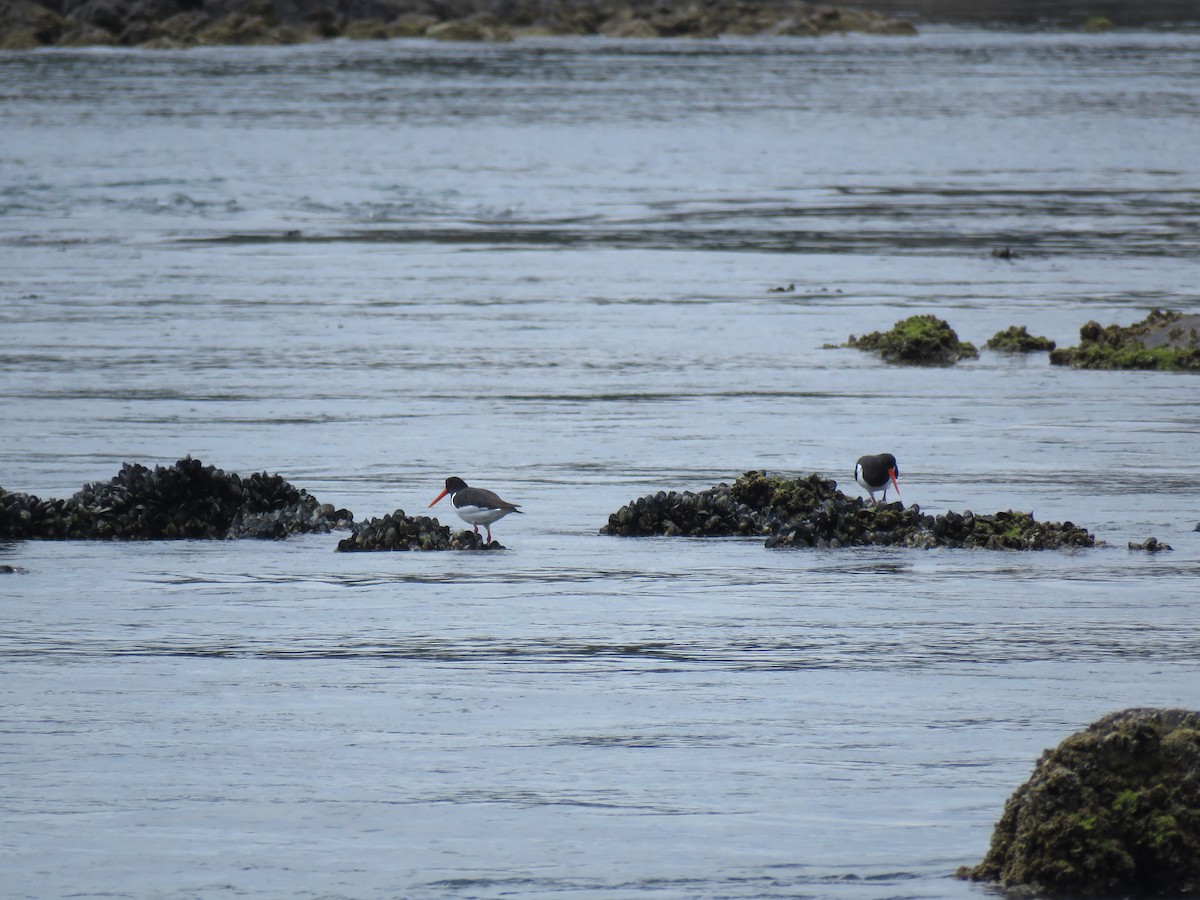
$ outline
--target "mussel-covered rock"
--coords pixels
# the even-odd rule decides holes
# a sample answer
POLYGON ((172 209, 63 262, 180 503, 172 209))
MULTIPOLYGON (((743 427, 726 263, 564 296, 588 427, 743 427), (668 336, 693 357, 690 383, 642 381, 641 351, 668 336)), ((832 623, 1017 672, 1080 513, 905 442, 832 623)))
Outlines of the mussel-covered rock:
POLYGON ((859 497, 847 497, 837 487, 836 481, 814 474, 792 480, 750 470, 730 485, 723 483, 699 493, 660 492, 634 501, 612 514, 600 533, 611 535, 717 536, 763 535, 766 548, 880 546, 975 548, 1003 550, 1035 550, 1094 546, 1095 536, 1070 522, 1058 523, 1037 522, 1029 513, 1007 511, 990 515, 950 512, 936 516, 924 515, 918 506, 896 503, 876 505, 859 497))
POLYGON ((1008 353, 1025 353, 1055 350, 1056 342, 1048 338, 1029 334, 1026 326, 1015 326, 999 331, 986 342, 985 347, 990 350, 1008 353))
POLYGON ((436 518, 424 516, 410 517, 400 508, 393 513, 377 518, 373 518, 354 526, 352 535, 340 541, 336 549, 341 552, 372 551, 488 550, 504 549, 497 540, 488 545, 484 537, 472 531, 452 532, 448 526, 441 525, 436 518))
POLYGON ((1174 709, 1132 709, 1106 716, 1043 754, 1030 779, 1009 798, 986 855, 978 866, 960 868, 957 876, 1045 895, 1080 897, 1189 896, 1200 894, 1200 712, 1174 709))
POLYGON ((713 536, 760 535, 768 533, 761 512, 735 496, 735 487, 722 483, 708 490, 697 492, 660 492, 637 499, 609 516, 608 523, 600 529, 602 534, 630 536, 662 535, 713 536))
POLYGON ((350 528, 354 516, 346 510, 336 510, 276 474, 258 473, 242 478, 188 457, 168 467, 157 466, 152 470, 143 465, 126 463, 110 481, 88 484, 70 498, 42 500, 35 496, 0 490, 0 538, 37 539, 110 539, 133 540, 188 539, 280 538, 297 533, 322 532, 350 528))
POLYGON ((818 36, 856 31, 886 35, 912 35, 917 30, 909 23, 878 12, 815 4, 801 0, 706 0, 702 3, 674 4, 653 0, 536 0, 518 3, 477 0, 432 3, 427 0, 342 0, 335 4, 318 0, 202 2, 198 0, 158 0, 132 3, 122 0, 6 0, 0 4, 0 49, 28 49, 49 44, 117 44, 157 49, 208 44, 285 44, 334 38, 365 39, 419 37, 474 41, 508 41, 515 35, 605 34, 617 37, 714 37, 721 34, 818 36))
POLYGON ((1200 315, 1184 315, 1176 311, 1154 309, 1144 320, 1128 326, 1112 325, 1105 327, 1092 320, 1080 328, 1080 343, 1077 347, 1055 349, 1050 356, 1050 363, 1086 369, 1121 369, 1183 371, 1200 371, 1200 315))
POLYGON ((851 335, 845 346, 871 352, 878 352, 885 361, 904 364, 949 366, 963 359, 977 358, 979 352, 972 344, 960 341, 956 332, 943 320, 930 314, 912 316, 897 322, 889 332, 874 332, 858 337, 851 335))

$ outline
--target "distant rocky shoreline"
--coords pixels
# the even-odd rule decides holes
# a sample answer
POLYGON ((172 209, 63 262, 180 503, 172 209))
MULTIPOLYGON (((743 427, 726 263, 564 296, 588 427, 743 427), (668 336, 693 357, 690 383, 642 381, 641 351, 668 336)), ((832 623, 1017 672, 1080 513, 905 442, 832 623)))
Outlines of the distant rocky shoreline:
POLYGON ((699 0, 672 5, 648 0, 348 0, 334 4, 312 0, 0 0, 0 50, 24 50, 47 46, 121 46, 151 49, 174 49, 211 45, 284 45, 340 38, 367 40, 410 38, 468 41, 507 41, 522 37, 588 35, 649 38, 668 37, 710 38, 725 35, 819 36, 853 31, 886 35, 915 35, 913 24, 882 13, 792 0, 699 0))

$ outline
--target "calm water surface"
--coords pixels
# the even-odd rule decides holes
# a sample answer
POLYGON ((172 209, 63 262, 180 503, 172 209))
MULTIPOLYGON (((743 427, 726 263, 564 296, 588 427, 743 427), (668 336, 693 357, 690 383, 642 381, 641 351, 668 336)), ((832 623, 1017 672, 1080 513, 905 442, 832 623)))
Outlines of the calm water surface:
POLYGON ((952 370, 897 369, 827 344, 933 311, 978 345, 1012 323, 1072 345, 1084 321, 1132 323, 1156 305, 1197 312, 1200 265, 1200 34, 1021 35, 932 29, 916 39, 524 42, 503 46, 390 43, 175 52, 57 51, 0 55, 0 485, 62 497, 132 461, 169 464, 186 453, 240 474, 269 469, 359 517, 422 509, 454 473, 525 506, 495 527, 505 554, 335 554, 336 534, 269 543, 0 543, 1 580, 0 856, 11 896, 348 897, 980 898, 987 892, 949 877, 982 856, 1003 803, 1045 748, 1105 713, 1132 705, 1200 705, 1196 464, 1200 400, 1194 376, 1069 371, 990 353, 952 370), (1109 545, 1085 552, 1032 554, 891 550, 766 552, 758 541, 601 538, 596 531, 624 501, 659 488, 701 489, 749 469, 833 475, 851 492, 854 459, 887 448, 900 458, 903 499, 930 511, 1019 509, 1084 524, 1109 545), (1153 557, 1124 548, 1153 534, 1176 549, 1153 557))

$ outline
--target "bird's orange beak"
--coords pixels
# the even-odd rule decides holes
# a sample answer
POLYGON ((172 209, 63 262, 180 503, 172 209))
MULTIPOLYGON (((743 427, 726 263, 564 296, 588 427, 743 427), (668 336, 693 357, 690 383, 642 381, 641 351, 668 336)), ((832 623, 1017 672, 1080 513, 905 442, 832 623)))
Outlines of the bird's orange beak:
POLYGON ((429 505, 427 508, 431 508, 436 504, 444 497, 448 494, 448 490, 444 489, 429 505))
POLYGON ((896 480, 896 468, 892 468, 888 470, 889 476, 898 496, 900 495, 898 484, 896 480))

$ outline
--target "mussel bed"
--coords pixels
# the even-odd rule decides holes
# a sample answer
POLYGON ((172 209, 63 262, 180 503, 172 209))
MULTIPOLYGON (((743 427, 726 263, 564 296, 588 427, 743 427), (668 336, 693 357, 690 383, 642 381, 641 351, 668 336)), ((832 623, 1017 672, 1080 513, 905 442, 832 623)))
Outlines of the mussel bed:
POLYGON ((66 499, 39 499, 36 495, 0 490, 0 538, 56 540, 124 540, 282 538, 295 533, 327 532, 352 527, 353 513, 322 503, 302 489, 297 489, 277 474, 257 473, 244 478, 188 457, 166 467, 126 463, 112 480, 84 485, 80 491, 66 499))
POLYGON ((471 531, 454 532, 435 518, 424 516, 409 517, 401 508, 395 512, 354 525, 352 534, 339 542, 336 549, 341 552, 372 551, 412 551, 505 549, 497 542, 487 543, 484 537, 471 531))
POLYGON ((833 480, 814 474, 792 480, 750 470, 730 484, 722 483, 702 492, 659 492, 633 501, 610 515, 600 534, 627 536, 763 536, 766 548, 879 546, 973 548, 1004 550, 1037 550, 1095 546, 1094 535, 1072 523, 1037 522, 1030 513, 1008 511, 986 514, 950 511, 936 516, 923 513, 916 504, 905 508, 901 502, 876 505, 859 497, 847 497, 833 480))

